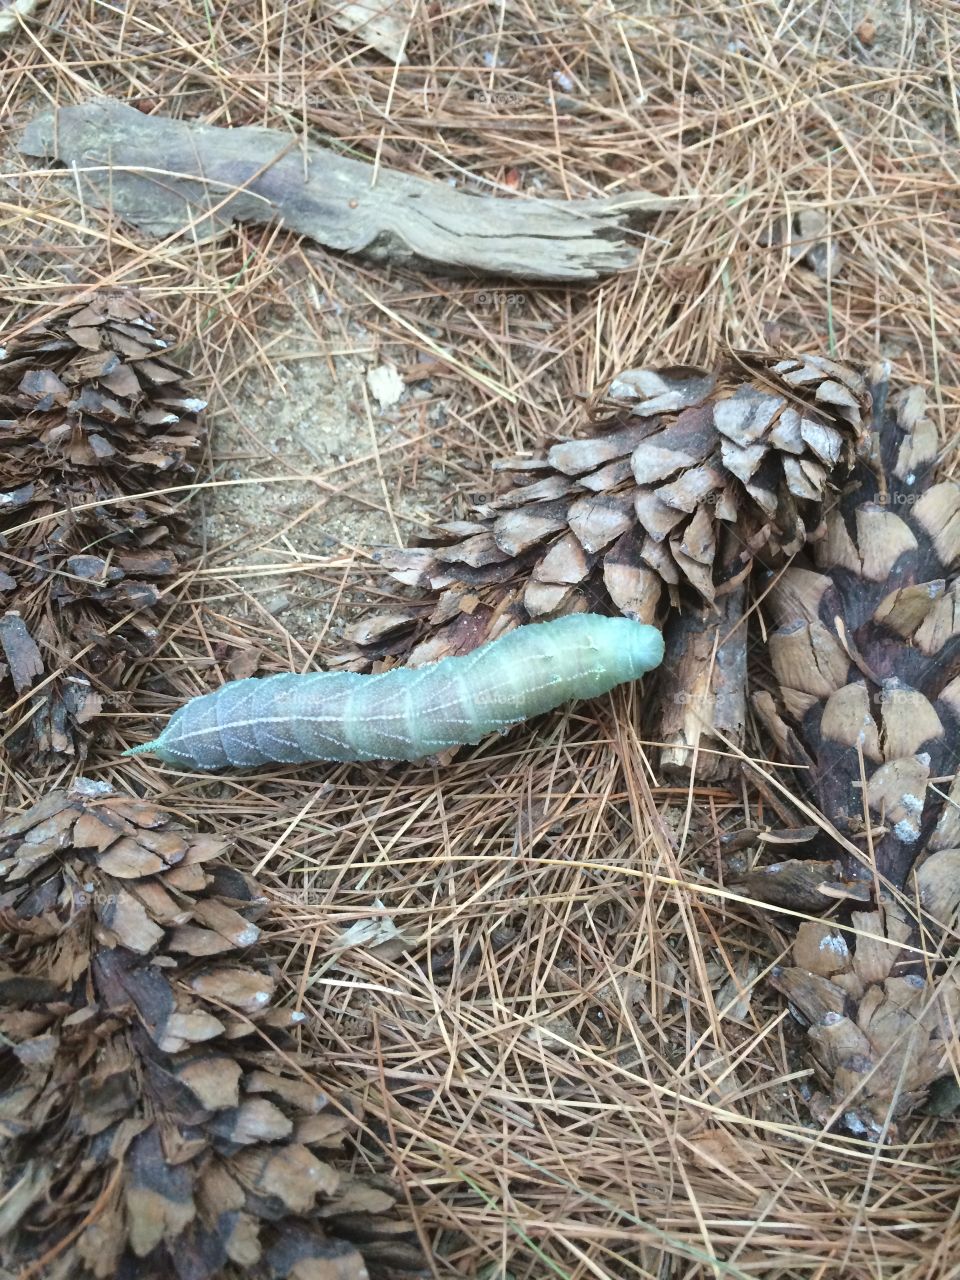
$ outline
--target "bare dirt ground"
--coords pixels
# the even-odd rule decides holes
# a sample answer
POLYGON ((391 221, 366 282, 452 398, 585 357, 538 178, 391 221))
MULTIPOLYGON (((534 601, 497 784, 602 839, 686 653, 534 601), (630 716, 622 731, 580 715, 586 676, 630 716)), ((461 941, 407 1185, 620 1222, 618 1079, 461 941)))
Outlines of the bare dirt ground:
MULTIPOLYGON (((274 328, 277 345, 272 351, 268 374, 252 367, 235 392, 240 411, 224 415, 215 437, 214 465, 224 480, 276 478, 280 483, 218 489, 209 502, 205 533, 210 548, 230 548, 230 563, 271 566, 263 579, 250 579, 251 597, 246 604, 277 618, 282 612, 284 629, 307 638, 326 630, 331 620, 321 603, 323 594, 310 585, 310 573, 334 557, 355 556, 360 567, 379 546, 399 546, 428 520, 430 507, 442 499, 444 472, 432 457, 439 439, 436 424, 444 418, 442 400, 419 383, 404 389, 398 403, 382 410, 367 384, 368 373, 387 367, 376 362, 371 345, 365 354, 359 334, 355 350, 343 355, 333 354, 333 345, 298 315, 267 320, 265 333, 274 328), (307 571, 298 577, 286 571, 291 562, 307 571)), ((401 344, 390 344, 402 358, 401 344)))

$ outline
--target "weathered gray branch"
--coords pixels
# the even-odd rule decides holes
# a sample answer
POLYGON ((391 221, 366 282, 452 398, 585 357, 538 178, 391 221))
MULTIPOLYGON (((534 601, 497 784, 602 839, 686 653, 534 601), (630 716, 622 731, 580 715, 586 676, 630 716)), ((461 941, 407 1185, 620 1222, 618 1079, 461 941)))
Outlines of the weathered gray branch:
POLYGON ((418 262, 449 270, 532 280, 585 280, 628 267, 637 256, 629 238, 628 218, 677 208, 684 201, 638 191, 599 200, 558 201, 475 195, 452 189, 442 183, 380 168, 374 180, 374 166, 298 140, 294 135, 255 126, 228 128, 146 114, 110 99, 45 112, 27 126, 19 147, 28 155, 53 158, 76 169, 84 199, 99 208, 107 208, 152 237, 164 238, 181 232, 204 239, 217 235, 234 222, 280 223, 329 247, 392 262, 418 262))

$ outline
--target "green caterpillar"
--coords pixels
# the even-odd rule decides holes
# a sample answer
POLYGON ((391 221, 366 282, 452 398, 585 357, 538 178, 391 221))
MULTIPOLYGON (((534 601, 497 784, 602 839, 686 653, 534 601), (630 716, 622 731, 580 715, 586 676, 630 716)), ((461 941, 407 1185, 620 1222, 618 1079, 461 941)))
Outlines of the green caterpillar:
POLYGON ((660 665, 664 645, 658 629, 626 619, 580 613, 544 623, 520 627, 464 656, 450 657, 421 668, 398 668, 375 676, 352 673, 283 674, 228 683, 219 690, 193 699, 177 710, 158 738, 124 754, 154 753, 167 762, 201 770, 259 765, 270 762, 299 763, 318 761, 417 760, 454 746, 477 743, 488 735, 574 699, 595 697, 660 665))

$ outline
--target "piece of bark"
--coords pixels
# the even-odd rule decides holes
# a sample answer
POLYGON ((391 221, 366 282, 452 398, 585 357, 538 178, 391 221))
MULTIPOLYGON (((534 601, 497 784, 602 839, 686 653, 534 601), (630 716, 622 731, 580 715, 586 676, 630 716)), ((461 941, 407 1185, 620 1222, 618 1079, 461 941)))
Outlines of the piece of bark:
POLYGON ((691 606, 672 618, 665 630, 666 655, 664 660, 661 702, 661 767, 675 773, 689 771, 698 747, 696 774, 700 780, 717 780, 728 777, 740 764, 730 750, 741 746, 746 717, 747 624, 743 617, 746 588, 742 583, 718 599, 716 608, 691 606))
POLYGON ((35 678, 43 675, 44 669, 42 658, 38 647, 19 613, 15 611, 8 611, 0 617, 0 650, 4 654, 14 688, 18 694, 29 688, 35 678))
POLYGON ((789 908, 796 911, 823 912, 836 906, 839 901, 868 901, 870 890, 858 882, 845 879, 841 862, 836 859, 827 860, 801 857, 785 859, 759 868, 730 880, 730 887, 737 893, 759 901, 789 908))
POLYGON ((72 168, 86 203, 107 209, 156 239, 181 234, 200 240, 215 237, 235 222, 276 223, 336 250, 364 254, 378 261, 429 264, 447 271, 464 271, 533 280, 586 280, 631 266, 637 256, 628 236, 627 216, 673 210, 686 202, 640 191, 597 200, 557 201, 481 196, 458 191, 438 182, 373 166, 308 143, 285 132, 253 126, 226 128, 143 113, 110 98, 41 114, 26 127, 19 148, 28 155, 55 159, 72 168))

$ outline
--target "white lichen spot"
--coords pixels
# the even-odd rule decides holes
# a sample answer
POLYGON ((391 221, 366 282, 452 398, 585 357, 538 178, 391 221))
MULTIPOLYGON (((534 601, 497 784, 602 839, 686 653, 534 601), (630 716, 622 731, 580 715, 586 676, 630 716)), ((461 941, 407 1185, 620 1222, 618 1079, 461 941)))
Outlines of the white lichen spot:
POLYGON ((903 843, 913 843, 918 837, 919 831, 909 819, 902 819, 894 825, 894 832, 898 839, 903 843))
POLYGON ((853 1111, 849 1111, 844 1114, 844 1123, 851 1133, 858 1135, 867 1133, 867 1128, 857 1113, 853 1111))
POLYGON ((821 939, 819 945, 820 951, 831 951, 838 955, 846 957, 850 954, 846 943, 844 939, 840 934, 834 933, 827 933, 821 939))

